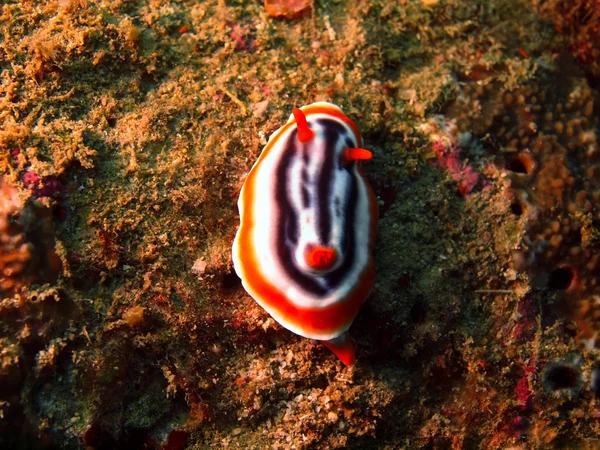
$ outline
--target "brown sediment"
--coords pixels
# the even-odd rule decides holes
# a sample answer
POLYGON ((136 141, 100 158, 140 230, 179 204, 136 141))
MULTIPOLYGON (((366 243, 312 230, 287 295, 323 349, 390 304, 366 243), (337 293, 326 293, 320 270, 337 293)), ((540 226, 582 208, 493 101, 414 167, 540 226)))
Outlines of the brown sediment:
POLYGON ((47 0, 4 4, 0 10, 0 165, 4 224, 0 235, 6 284, 0 315, 0 447, 243 448, 391 448, 467 448, 595 446, 597 437, 597 364, 599 233, 598 97, 595 17, 587 2, 495 1, 483 5, 465 1, 364 2, 316 2, 307 14, 292 20, 270 18, 262 2, 190 1, 87 2, 47 0), (231 268, 230 249, 238 222, 236 203, 241 183, 269 136, 287 120, 292 108, 320 100, 336 102, 356 121, 374 158, 367 171, 385 210, 378 230, 375 288, 351 328, 358 356, 355 368, 344 368, 325 348, 283 330, 243 292, 231 268))

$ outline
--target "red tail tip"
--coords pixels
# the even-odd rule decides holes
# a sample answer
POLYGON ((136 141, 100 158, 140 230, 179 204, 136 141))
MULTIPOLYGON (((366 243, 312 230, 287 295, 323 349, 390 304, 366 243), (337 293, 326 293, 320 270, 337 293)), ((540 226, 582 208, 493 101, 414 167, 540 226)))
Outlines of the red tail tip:
POLYGON ((304 113, 301 109, 297 108, 293 108, 292 113, 296 121, 297 126, 298 130, 298 139, 302 142, 307 142, 311 140, 314 136, 314 132, 310 128, 307 121, 306 117, 304 113))
POLYGON ((370 160, 373 156, 371 151, 361 148, 347 148, 344 152, 344 157, 347 162, 350 162, 356 160, 370 160))
POLYGON ((324 345, 332 351, 340 360, 344 365, 348 366, 354 363, 356 358, 355 354, 355 350, 352 341, 351 341, 347 332, 338 337, 334 339, 327 341, 321 341, 324 345))

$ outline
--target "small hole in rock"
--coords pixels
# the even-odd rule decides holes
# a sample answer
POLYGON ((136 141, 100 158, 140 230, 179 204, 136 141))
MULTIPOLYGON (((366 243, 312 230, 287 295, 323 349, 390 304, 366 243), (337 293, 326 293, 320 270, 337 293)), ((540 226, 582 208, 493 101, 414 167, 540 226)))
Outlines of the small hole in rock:
POLYGON ((123 437, 118 443, 116 447, 119 448, 147 448, 146 444, 149 438, 149 431, 144 428, 137 428, 132 428, 126 429, 123 437))
POLYGON ((517 154, 513 154, 505 156, 505 169, 517 173, 530 174, 535 166, 535 162, 530 154, 526 153, 521 153, 517 154))
POLYGON ((548 281, 548 286, 550 289, 563 290, 567 289, 571 285, 574 275, 572 269, 565 267, 560 267, 553 270, 550 275, 548 281))
POLYGON ((116 446, 116 442, 112 435, 102 427, 96 423, 92 423, 86 430, 83 434, 83 441, 86 446, 97 448, 113 448, 116 446))
POLYGON ((505 166, 507 170, 518 173, 527 173, 527 172, 524 165, 517 155, 512 157, 508 158, 507 157, 505 166))
POLYGON ((168 437, 167 443, 161 448, 165 450, 179 450, 185 448, 190 435, 190 433, 186 431, 182 430, 172 430, 168 437))
POLYGON ((425 320, 426 314, 426 307, 421 301, 417 301, 411 308, 409 315, 411 322, 419 324, 425 320))
POLYGON ((579 378, 578 372, 572 367, 564 365, 560 365, 551 368, 546 372, 545 379, 547 385, 550 390, 560 390, 574 388, 578 384, 579 378))
POLYGON ((229 290, 236 289, 241 285, 241 281, 233 269, 232 271, 224 275, 221 282, 221 287, 226 290, 229 290))
POLYGON ((591 377, 590 388, 593 393, 596 397, 600 397, 600 366, 596 365, 592 371, 591 377))
POLYGON ((520 216, 523 214, 523 210, 522 206, 519 203, 515 202, 510 205, 511 212, 516 216, 520 216))

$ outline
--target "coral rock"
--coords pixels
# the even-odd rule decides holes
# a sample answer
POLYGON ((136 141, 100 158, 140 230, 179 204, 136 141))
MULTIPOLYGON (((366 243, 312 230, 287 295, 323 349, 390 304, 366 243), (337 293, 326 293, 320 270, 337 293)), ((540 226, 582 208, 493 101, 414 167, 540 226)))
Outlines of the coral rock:
POLYGON ((312 7, 313 0, 265 0, 264 6, 267 13, 273 17, 283 17, 290 19, 297 17, 312 7))
POLYGON ((0 292, 3 298, 11 296, 31 283, 41 283, 55 281, 60 269, 60 261, 54 249, 54 231, 50 210, 37 204, 33 201, 25 201, 19 197, 17 189, 11 186, 0 178, 0 292))

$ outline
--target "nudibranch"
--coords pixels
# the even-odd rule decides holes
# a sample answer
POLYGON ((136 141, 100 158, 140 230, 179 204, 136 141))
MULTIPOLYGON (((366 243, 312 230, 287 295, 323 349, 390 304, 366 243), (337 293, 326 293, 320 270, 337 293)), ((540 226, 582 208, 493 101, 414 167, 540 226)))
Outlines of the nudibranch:
POLYGON ((322 341, 347 366, 355 361, 355 351, 347 332, 373 285, 374 275, 373 249, 378 217, 378 207, 375 195, 360 167, 361 160, 372 159, 372 153, 362 148, 362 141, 358 126, 335 105, 325 102, 318 102, 299 108, 295 108, 287 123, 274 132, 245 180, 238 202, 240 225, 234 240, 232 254, 234 267, 246 291, 282 326, 301 336, 322 341))

